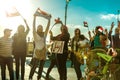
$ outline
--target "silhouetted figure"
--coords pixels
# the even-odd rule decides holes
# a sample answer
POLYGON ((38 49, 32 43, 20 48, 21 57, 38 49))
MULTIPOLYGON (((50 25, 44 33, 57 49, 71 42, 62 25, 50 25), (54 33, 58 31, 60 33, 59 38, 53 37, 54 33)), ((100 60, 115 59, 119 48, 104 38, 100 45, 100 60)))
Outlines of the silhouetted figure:
POLYGON ((16 80, 19 80, 20 76, 19 77, 20 73, 20 69, 21 71, 21 80, 24 80, 25 70, 25 64, 27 52, 27 43, 26 38, 30 30, 28 25, 25 19, 24 20, 24 21, 26 25, 26 31, 24 25, 19 25, 17 31, 18 32, 14 34, 13 39, 13 53, 15 60, 15 66, 16 76, 16 80))

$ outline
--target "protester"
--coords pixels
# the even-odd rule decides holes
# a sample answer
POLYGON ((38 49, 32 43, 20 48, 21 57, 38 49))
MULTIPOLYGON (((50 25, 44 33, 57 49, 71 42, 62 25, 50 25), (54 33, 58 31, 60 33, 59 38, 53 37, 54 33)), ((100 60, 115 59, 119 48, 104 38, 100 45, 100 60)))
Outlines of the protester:
POLYGON ((57 65, 58 70, 60 78, 60 80, 67 80, 67 72, 66 63, 68 55, 68 44, 70 37, 70 35, 66 26, 62 24, 61 29, 60 27, 61 33, 56 36, 53 36, 53 34, 51 30, 50 32, 50 36, 51 40, 55 41, 53 40, 60 41, 64 41, 64 46, 63 53, 59 54, 56 55, 57 65))
POLYGON ((83 40, 87 40, 87 38, 85 38, 85 36, 81 34, 81 32, 79 28, 76 28, 74 31, 74 37, 72 39, 71 43, 71 47, 72 53, 71 53, 73 56, 72 55, 74 67, 77 77, 77 80, 80 80, 82 77, 81 69, 80 68, 81 64, 84 64, 84 61, 82 56, 83 54, 82 55, 81 51, 84 52, 86 51, 82 49, 84 48, 82 47, 86 48, 85 44, 86 46, 87 44, 87 42, 83 40), (84 41, 84 42, 83 43, 83 41, 84 41))
POLYGON ((75 29, 74 33, 74 37, 72 39, 71 43, 71 47, 72 53, 71 53, 73 56, 72 55, 74 67, 77 77, 77 80, 81 80, 79 79, 82 78, 82 75, 80 67, 81 63, 79 63, 79 62, 76 58, 75 52, 78 52, 79 48, 78 42, 80 41, 80 37, 81 33, 80 29, 76 28, 78 29, 75 29))
POLYGON ((95 31, 95 35, 91 38, 93 41, 93 45, 90 47, 95 48, 106 48, 107 42, 108 41, 109 41, 107 33, 104 33, 105 31, 102 26, 96 26, 95 31))
MULTIPOLYGON (((94 35, 92 38, 90 33, 89 31, 89 35, 91 42, 92 45, 91 45, 88 57, 88 65, 87 65, 89 69, 89 74, 88 72, 87 80, 90 80, 88 79, 92 78, 96 79, 99 78, 94 76, 98 74, 96 73, 95 73, 99 67, 99 66, 103 66, 102 67, 106 65, 104 64, 106 64, 104 60, 99 58, 99 56, 95 53, 101 53, 105 54, 107 51, 107 47, 109 39, 108 38, 108 34, 106 29, 106 32, 102 26, 96 26, 94 35), (101 62, 101 64, 98 63, 101 62)), ((100 71, 99 72, 100 74, 100 71)))
POLYGON ((47 35, 50 25, 50 21, 51 17, 49 18, 48 19, 47 27, 46 28, 44 33, 43 30, 43 26, 42 25, 38 25, 37 30, 36 32, 35 22, 36 24, 36 19, 37 15, 35 14, 34 14, 33 29, 33 34, 35 45, 34 51, 33 58, 34 63, 32 64, 29 76, 29 80, 32 80, 34 73, 39 63, 39 68, 38 73, 37 80, 40 80, 42 75, 43 68, 46 58, 46 39, 47 35))
POLYGON ((24 80, 25 70, 25 66, 26 56, 27 52, 26 54, 27 50, 27 45, 26 38, 29 32, 29 30, 30 30, 28 25, 25 19, 24 20, 24 21, 26 25, 26 31, 24 25, 19 25, 17 31, 18 32, 14 34, 13 39, 13 53, 15 60, 15 64, 16 76, 16 80, 19 80, 20 76, 20 67, 21 69, 21 80, 24 80))
POLYGON ((13 64, 12 50, 12 42, 13 42, 12 38, 9 38, 11 34, 11 30, 9 29, 4 29, 4 36, 0 38, 0 60, 1 72, 2 80, 6 80, 6 65, 8 68, 10 79, 10 80, 14 80, 13 64))
POLYGON ((120 27, 119 29, 120 25, 120 22, 118 22, 118 27, 115 28, 115 33, 113 36, 112 34, 114 26, 114 23, 112 22, 110 31, 109 32, 109 36, 108 36, 111 42, 111 46, 109 47, 113 48, 113 51, 114 49, 117 53, 117 55, 114 59, 114 62, 112 64, 111 69, 113 72, 111 73, 114 73, 114 80, 118 80, 118 79, 120 75, 120 27), (114 66, 114 67, 113 68, 113 66, 114 66))

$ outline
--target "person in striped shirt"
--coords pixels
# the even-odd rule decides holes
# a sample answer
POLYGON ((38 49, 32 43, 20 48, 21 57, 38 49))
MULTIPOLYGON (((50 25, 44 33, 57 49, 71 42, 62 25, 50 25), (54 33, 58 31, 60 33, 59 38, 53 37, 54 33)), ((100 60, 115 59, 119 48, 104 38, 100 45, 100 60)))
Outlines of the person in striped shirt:
POLYGON ((10 80, 14 80, 13 64, 12 51, 12 43, 13 41, 11 37, 10 39, 11 31, 13 30, 8 29, 4 29, 4 36, 0 37, 0 60, 1 72, 2 80, 6 80, 6 65, 8 68, 10 79, 10 80))

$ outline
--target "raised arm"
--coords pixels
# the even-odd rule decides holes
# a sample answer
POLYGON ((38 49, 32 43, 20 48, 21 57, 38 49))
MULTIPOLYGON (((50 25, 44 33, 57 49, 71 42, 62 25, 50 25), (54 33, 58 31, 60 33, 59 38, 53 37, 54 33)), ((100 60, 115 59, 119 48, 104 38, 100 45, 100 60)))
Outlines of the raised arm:
POLYGON ((91 41, 92 38, 91 33, 92 32, 88 31, 89 38, 91 41))
POLYGON ((112 22, 110 30, 108 34, 108 37, 111 41, 111 36, 114 25, 114 22, 112 22))
POLYGON ((47 26, 45 30, 45 36, 46 38, 50 25, 51 17, 50 19, 49 17, 48 21, 47 26))
POLYGON ((26 27, 27 28, 25 32, 27 33, 25 34, 28 34, 30 30, 29 26, 28 25, 26 20, 24 19, 23 19, 25 23, 26 27))
POLYGON ((112 34, 112 31, 114 26, 114 22, 112 22, 111 27, 109 33, 110 34, 112 34))
POLYGON ((36 15, 34 15, 33 24, 33 35, 36 31, 36 15))

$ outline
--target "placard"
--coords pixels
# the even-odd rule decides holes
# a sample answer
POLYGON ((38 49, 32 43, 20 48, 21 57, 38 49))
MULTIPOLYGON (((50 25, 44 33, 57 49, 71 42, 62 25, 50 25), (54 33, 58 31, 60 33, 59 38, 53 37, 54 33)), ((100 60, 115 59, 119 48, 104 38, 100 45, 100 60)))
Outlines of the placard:
POLYGON ((52 53, 61 54, 63 53, 64 43, 64 41, 54 41, 53 44, 52 49, 52 53))

